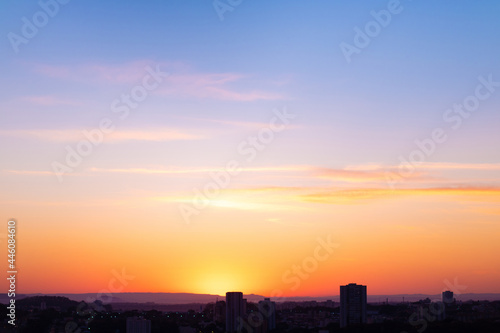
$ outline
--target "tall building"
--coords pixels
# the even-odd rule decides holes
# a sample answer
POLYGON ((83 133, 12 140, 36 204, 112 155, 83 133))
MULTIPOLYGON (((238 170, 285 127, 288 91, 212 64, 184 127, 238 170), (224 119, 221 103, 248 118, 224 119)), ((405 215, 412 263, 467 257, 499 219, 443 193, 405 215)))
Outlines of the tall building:
POLYGON ((453 302, 454 300, 454 293, 451 291, 444 291, 442 294, 442 302, 445 304, 449 304, 453 302))
POLYGON ((344 327, 352 325, 357 325, 366 323, 367 288, 366 286, 354 284, 351 283, 345 286, 340 286, 340 327, 344 327))
POLYGON ((246 310, 246 301, 243 297, 243 294, 240 292, 226 292, 226 332, 231 333, 242 331, 241 330, 240 320, 242 320, 245 318, 246 310))
POLYGON ((267 323, 267 330, 270 331, 276 328, 276 307, 275 302, 271 302, 270 298, 266 298, 262 301, 259 301, 258 306, 259 312, 263 315, 265 323, 267 323))
POLYGON ((129 317, 128 319, 127 317, 126 329, 126 333, 151 333, 151 321, 143 318, 135 317, 129 317))
POLYGON ((221 323, 222 323, 225 321, 225 317, 226 303, 223 301, 216 301, 215 305, 214 306, 214 321, 221 323))

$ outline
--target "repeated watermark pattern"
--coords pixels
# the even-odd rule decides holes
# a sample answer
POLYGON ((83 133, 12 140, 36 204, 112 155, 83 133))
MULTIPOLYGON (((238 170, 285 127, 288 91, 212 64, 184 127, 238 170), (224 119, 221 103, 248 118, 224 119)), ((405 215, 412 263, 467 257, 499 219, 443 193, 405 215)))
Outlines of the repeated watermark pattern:
POLYGON ((455 103, 452 107, 445 110, 442 116, 443 121, 449 126, 448 130, 442 127, 435 127, 426 138, 420 140, 418 139, 414 141, 416 148, 409 153, 406 157, 400 155, 399 158, 400 163, 397 168, 397 172, 386 172, 385 177, 387 185, 393 189, 395 188, 396 184, 413 175, 417 167, 426 161, 430 156, 436 152, 438 146, 448 140, 450 129, 456 131, 461 127, 464 120, 469 118, 474 112, 478 110, 481 104, 492 96, 500 85, 500 81, 494 81, 493 74, 490 74, 486 77, 480 75, 477 79, 479 82, 474 89, 474 93, 464 97, 461 103, 455 103))
MULTIPOLYGON (((83 130, 82 133, 83 138, 73 146, 69 145, 65 147, 66 153, 63 162, 55 160, 51 164, 52 170, 60 182, 62 182, 64 174, 73 172, 83 162, 84 158, 92 154, 95 148, 101 145, 104 141, 105 136, 110 134, 116 129, 116 122, 109 117, 103 117, 95 128, 88 130, 83 130)), ((151 92, 159 87, 159 86, 170 73, 160 71, 159 65, 154 69, 150 66, 145 67, 146 74, 142 79, 141 83, 131 88, 129 92, 121 94, 120 98, 113 100, 110 106, 111 112, 117 115, 120 121, 127 119, 131 113, 131 109, 135 109, 148 97, 151 92)))
POLYGON ((210 172, 209 176, 212 180, 208 182, 200 189, 195 187, 193 197, 190 204, 183 203, 179 204, 178 208, 183 220, 186 224, 190 224, 193 215, 196 216, 204 209, 220 194, 221 190, 225 189, 230 185, 232 178, 238 175, 241 171, 241 165, 254 161, 260 151, 261 152, 274 141, 276 134, 282 132, 297 115, 289 113, 286 107, 281 110, 273 110, 273 116, 266 127, 261 128, 255 136, 249 136, 238 144, 236 149, 239 156, 243 157, 244 161, 234 159, 230 160, 226 163, 224 168, 217 172, 210 172))

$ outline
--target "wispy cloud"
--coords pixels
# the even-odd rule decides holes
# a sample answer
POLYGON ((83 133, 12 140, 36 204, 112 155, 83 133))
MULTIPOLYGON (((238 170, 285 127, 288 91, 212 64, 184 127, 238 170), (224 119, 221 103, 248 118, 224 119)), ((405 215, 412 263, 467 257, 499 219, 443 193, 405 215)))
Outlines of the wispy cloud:
MULTIPOLYGON (((500 163, 461 163, 439 162, 424 162, 423 163, 419 163, 412 166, 416 169, 427 170, 433 169, 440 170, 500 170, 500 163)), ((397 172, 398 168, 396 166, 379 164, 363 164, 361 165, 352 165, 345 168, 347 170, 363 170, 380 171, 390 171, 397 172)))
MULTIPOLYGON (((334 181, 357 182, 375 182, 386 181, 386 177, 387 169, 365 169, 367 170, 359 169, 343 169, 321 168, 316 168, 314 173, 317 177, 322 178, 328 179, 334 181)), ((424 174, 420 172, 416 172, 410 177, 413 179, 423 179, 424 174)))
POLYGON ((466 201, 473 201, 480 196, 482 201, 486 197, 494 201, 500 201, 500 187, 474 187, 465 186, 461 187, 423 188, 401 189, 392 190, 390 189, 370 188, 348 189, 327 189, 313 193, 300 195, 296 198, 301 201, 310 202, 330 204, 335 204, 360 203, 368 200, 389 198, 405 196, 428 196, 432 195, 453 196, 459 196, 466 201))
MULTIPOLYGON (((291 200, 285 200, 283 195, 289 189, 283 188, 276 188, 270 191, 261 187, 260 189, 221 189, 220 195, 215 198, 201 198, 205 205, 217 208, 245 210, 272 211, 300 211, 307 210, 307 208, 294 205, 291 200)), ((156 196, 151 198, 152 200, 166 202, 190 204, 193 200, 193 196, 189 195, 165 195, 163 196, 156 196)))
MULTIPOLYGON (((222 195, 220 198, 214 199, 204 199, 206 205, 212 207, 228 209, 245 210, 271 211, 286 210, 290 210, 294 208, 289 205, 280 204, 272 202, 259 201, 240 198, 226 198, 222 195)), ((152 200, 164 202, 181 203, 189 204, 192 200, 192 197, 186 196, 166 196, 162 197, 156 197, 152 198, 152 200)))
MULTIPOLYGON (((493 206, 483 207, 473 207, 468 211, 471 211, 473 213, 477 213, 487 215, 492 215, 499 216, 500 214, 500 209, 497 204, 493 206)), ((497 224, 496 222, 492 222, 492 223, 497 224)))
POLYGON ((129 84, 136 83, 144 77, 146 67, 155 65, 152 61, 146 60, 142 60, 121 64, 90 64, 66 65, 33 64, 34 71, 45 76, 72 81, 92 83, 113 84, 129 84))
POLYGON ((244 84, 246 75, 235 73, 177 73, 173 72, 169 77, 164 85, 154 93, 184 98, 191 97, 206 99, 210 99, 236 101, 275 100, 285 99, 283 95, 277 93, 269 92, 257 89, 239 88, 235 86, 244 84))
MULTIPOLYGON (((428 186, 410 187, 402 189, 391 189, 383 186, 369 187, 362 185, 351 187, 330 186, 307 181, 304 185, 281 186, 273 185, 258 185, 250 187, 239 187, 220 189, 220 195, 212 199, 208 199, 207 205, 214 207, 229 209, 258 210, 298 210, 311 209, 310 207, 296 204, 361 205, 380 200, 393 200, 399 198, 415 197, 424 199, 435 197, 441 200, 448 200, 466 205, 489 204, 489 206, 482 206, 477 209, 479 213, 498 215, 498 205, 500 201, 500 186, 496 185, 486 186, 475 186, 468 184, 449 186, 428 186)), ((132 174, 156 176, 161 175, 179 177, 200 176, 205 177, 208 173, 221 171, 221 168, 211 167, 187 168, 129 168, 125 169, 101 168, 93 168, 86 170, 90 172, 71 174, 74 176, 115 173, 128 175, 132 174)), ((273 173, 280 176, 287 172, 293 177, 298 172, 304 171, 308 172, 312 169, 307 166, 280 166, 276 167, 261 167, 245 168, 241 171, 260 174, 273 173)), ((179 203, 190 203, 193 199, 193 194, 189 193, 167 193, 151 196, 146 193, 140 196, 144 199, 148 198, 154 201, 159 201, 179 203)), ((10 175, 29 176, 52 176, 53 172, 47 171, 25 170, 3 170, 2 172, 10 175)), ((316 179, 314 175, 308 179, 316 179)))
POLYGON ((421 164, 420 168, 425 169, 432 169, 453 170, 500 170, 500 163, 453 163, 431 162, 421 164))
MULTIPOLYGON (((457 202, 500 202, 500 185, 496 182, 480 182, 473 178, 460 178, 460 175, 454 175, 445 180, 432 178, 432 174, 420 174, 416 177, 405 181, 405 187, 393 190, 387 186, 385 178, 386 167, 364 166, 350 166, 343 169, 318 167, 307 165, 279 165, 277 166, 242 167, 238 176, 244 182, 231 188, 221 189, 221 195, 214 200, 213 205, 222 207, 224 202, 242 202, 279 205, 287 205, 291 202, 333 204, 341 205, 362 204, 376 200, 415 196, 422 197, 445 197, 457 202), (245 187, 248 180, 252 180, 252 187, 245 187)), ((110 174, 162 176, 183 179, 191 177, 200 177, 209 180, 208 174, 223 171, 223 166, 202 166, 196 167, 174 166, 167 167, 159 166, 139 166, 128 168, 104 168, 94 167, 86 170, 85 174, 110 174)), ((443 163, 430 170, 455 169, 473 170, 478 178, 480 172, 487 172, 499 166, 495 164, 450 164, 443 163)), ((149 140, 168 140, 173 138, 169 135, 138 132, 127 132, 114 139, 119 140, 138 139, 149 140)), ((53 173, 45 171, 3 170, 9 174, 26 175, 48 175, 53 173)), ((165 195, 162 199, 180 202, 193 199, 191 195, 186 194, 178 196, 165 195)))
MULTIPOLYGON (((397 190, 374 188, 341 189, 335 188, 305 187, 272 187, 221 189, 217 198, 202 198, 205 205, 213 207, 235 209, 265 211, 270 210, 301 211, 313 209, 306 204, 353 205, 363 205, 379 200, 390 200, 407 197, 416 196, 423 198, 434 196, 442 199, 469 204, 479 201, 483 203, 500 203, 500 187, 474 187, 448 188, 420 188, 397 190)), ((152 200, 158 201, 190 204, 193 200, 193 195, 166 195, 151 197, 152 200)), ((492 209, 489 213, 496 214, 499 209, 492 209)))
MULTIPOLYGON (((182 167, 158 168, 128 168, 124 169, 120 168, 94 168, 90 169, 92 172, 107 173, 141 174, 162 174, 166 175, 189 174, 207 174, 210 172, 215 172, 224 171, 224 168, 218 167, 208 167, 186 168, 182 167)), ((304 170, 308 170, 308 167, 294 166, 279 166, 277 167, 254 167, 240 168, 240 172, 292 172, 304 170)))
MULTIPOLYGON (((27 170, 12 170, 6 169, 8 170, 2 170, 2 172, 10 174, 19 175, 34 175, 53 176, 56 174, 55 173, 51 171, 47 171, 27 170)), ((74 175, 76 174, 71 174, 74 175)))
POLYGON ((426 162, 412 166, 412 172, 408 175, 408 169, 404 169, 404 177, 400 176, 400 166, 375 164, 353 165, 347 166, 342 169, 319 168, 316 172, 317 176, 335 181, 356 182, 370 183, 374 184, 378 182, 382 185, 390 179, 395 178, 399 180, 401 186, 411 186, 418 183, 430 185, 447 184, 451 185, 464 182, 467 178, 470 181, 474 180, 479 183, 498 183, 500 178, 496 177, 491 171, 500 171, 500 163, 460 163, 438 162, 426 162))
POLYGON ((172 62, 154 62, 150 60, 142 60, 121 64, 99 64, 59 65, 37 64, 33 65, 34 71, 42 75, 58 79, 97 84, 135 84, 140 83, 147 73, 146 68, 150 67, 154 69, 158 68, 162 71, 170 74, 153 94, 178 98, 193 98, 235 101, 278 100, 286 98, 283 94, 255 87, 267 86, 277 88, 272 80, 258 80, 247 74, 227 72, 219 73, 196 71, 185 64, 172 62), (252 77, 252 82, 249 82, 250 77, 252 77))
POLYGON ((35 96, 26 96, 20 99, 22 100, 35 105, 44 106, 57 106, 61 105, 74 106, 79 105, 79 103, 75 101, 61 98, 58 97, 53 95, 39 95, 35 96))
MULTIPOLYGON (((239 172, 246 177, 255 177, 256 185, 266 189, 279 188, 279 186, 266 186, 271 182, 286 179, 293 183, 298 181, 302 184, 307 181, 313 186, 331 187, 334 185, 339 189, 353 190, 359 187, 363 192, 365 188, 379 189, 379 193, 387 190, 392 193, 396 193, 388 187, 386 175, 388 170, 395 170, 395 167, 386 166, 380 167, 372 165, 364 166, 349 166, 345 168, 329 168, 306 165, 278 165, 272 166, 241 167, 239 172)), ((431 188, 455 188, 460 184, 473 184, 465 186, 474 187, 471 185, 498 184, 498 180, 490 177, 482 177, 481 171, 497 170, 498 164, 444 164, 433 168, 414 172, 411 176, 404 179, 404 189, 431 188), (446 166, 453 170, 475 170, 473 177, 468 174, 465 178, 460 175, 451 175, 447 178, 434 175, 432 170, 443 170, 446 166)), ((203 139, 204 136, 186 131, 174 129, 155 129, 146 131, 132 130, 126 130, 113 132, 105 139, 110 142, 143 141, 156 141, 195 140, 203 139)), ((141 166, 126 168, 93 168, 88 171, 96 173, 144 174, 159 175, 207 175, 212 172, 224 171, 224 167, 218 166, 199 166, 195 167, 177 166, 154 166, 141 166)), ((81 140, 83 136, 81 131, 71 130, 6 130, 0 132, 0 136, 29 137, 49 141, 63 142, 81 140)))
POLYGON ((109 140, 113 142, 128 141, 158 141, 156 142, 165 141, 192 140, 199 140, 204 138, 201 135, 184 132, 180 130, 170 129, 156 129, 151 131, 135 130, 129 130, 115 131, 109 135, 109 140))
MULTIPOLYGON (((245 128, 257 130, 264 128, 269 126, 269 122, 240 121, 233 120, 217 119, 204 118, 194 117, 177 117, 178 119, 182 119, 190 121, 205 122, 213 123, 215 124, 219 124, 226 127, 232 127, 238 129, 245 128)), ((287 130, 301 128, 301 125, 287 124, 287 130)))
MULTIPOLYGON (((157 129, 143 130, 116 130, 111 133, 105 135, 106 142, 114 143, 128 141, 155 141, 159 142, 164 141, 193 140, 203 139, 203 136, 182 130, 169 128, 155 128, 157 129)), ((0 137, 31 138, 39 140, 55 142, 75 142, 86 138, 85 137, 82 130, 76 129, 67 129, 63 130, 49 129, 37 129, 33 130, 0 130, 0 137)))

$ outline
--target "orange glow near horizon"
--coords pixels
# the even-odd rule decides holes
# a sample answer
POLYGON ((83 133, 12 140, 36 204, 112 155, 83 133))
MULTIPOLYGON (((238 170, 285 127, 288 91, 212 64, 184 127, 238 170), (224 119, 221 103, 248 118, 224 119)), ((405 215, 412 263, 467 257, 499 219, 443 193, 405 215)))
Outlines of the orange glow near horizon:
MULTIPOLYGON (((436 1, 389 1, 386 6, 369 1, 288 1, 204 1, 129 1, 125 7, 116 1, 47 1, 1 1, 0 28, 3 33, 0 86, 0 270, 8 271, 7 220, 16 219, 16 294, 97 293, 195 293, 223 295, 229 290, 265 296, 338 296, 339 286, 354 283, 366 285, 369 295, 436 294, 458 281, 462 293, 500 293, 500 71, 498 1, 462 1, 458 7, 436 1)), ((7 278, 0 279, 0 295, 10 289, 7 278)))
MULTIPOLYGON (((295 210, 241 209, 236 206, 227 207, 215 206, 191 226, 185 226, 174 220, 166 221, 161 215, 176 208, 153 201, 126 208, 127 213, 109 224, 115 214, 114 209, 97 208, 74 217, 71 223, 61 223, 54 219, 43 221, 43 226, 57 232, 43 232, 35 225, 42 222, 37 216, 43 211, 47 216, 66 215, 59 208, 47 206, 28 212, 19 212, 19 228, 18 232, 20 273, 19 293, 91 293, 106 289, 118 271, 134 277, 124 285, 114 285, 118 292, 181 292, 223 295, 229 289, 268 296, 277 290, 285 296, 325 296, 338 294, 338 286, 352 282, 367 284, 371 294, 438 293, 447 286, 445 282, 458 278, 461 284, 468 286, 467 292, 497 292, 498 267, 490 265, 496 257, 500 227, 495 221, 496 215, 477 212, 488 207, 487 202, 497 203, 498 197, 482 191, 451 194, 441 191, 430 196, 418 189, 418 195, 379 199, 363 204, 322 204, 296 201, 295 210), (315 258, 316 249, 329 238, 339 245, 330 252, 320 249, 320 259, 315 258)), ((278 207, 290 205, 286 202, 275 202, 278 207)), ((276 200, 276 194, 271 192, 269 201, 276 200)))

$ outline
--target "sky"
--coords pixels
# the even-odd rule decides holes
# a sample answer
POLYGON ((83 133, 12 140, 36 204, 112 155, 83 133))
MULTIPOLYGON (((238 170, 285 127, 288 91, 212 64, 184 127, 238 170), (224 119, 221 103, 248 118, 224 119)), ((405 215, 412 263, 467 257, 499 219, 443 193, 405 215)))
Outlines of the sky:
MULTIPOLYGON (((233 289, 268 296, 312 296, 339 295, 339 286, 351 283, 368 285, 368 294, 439 293, 445 289, 461 293, 500 293, 500 242, 500 84, 499 3, 495 1, 319 1, 98 1, 58 0, 24 1, 4 0, 0 5, 0 212, 3 228, 0 232, 1 245, 6 250, 7 220, 16 219, 17 292, 24 293, 174 292, 222 294, 233 289)), ((0 267, 7 271, 7 251, 0 267)), ((0 286, 7 293, 8 285, 4 279, 0 286)))

